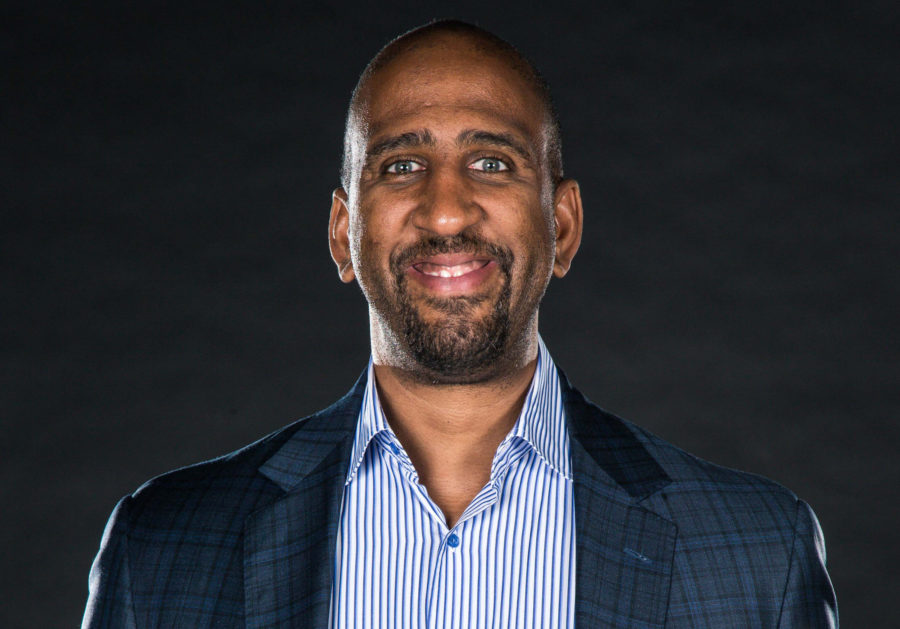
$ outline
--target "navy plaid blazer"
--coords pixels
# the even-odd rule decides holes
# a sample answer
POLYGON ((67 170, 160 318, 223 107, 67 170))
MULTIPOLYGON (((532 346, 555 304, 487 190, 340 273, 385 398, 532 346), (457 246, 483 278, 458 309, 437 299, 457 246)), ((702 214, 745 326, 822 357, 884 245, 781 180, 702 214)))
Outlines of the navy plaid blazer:
MULTIPOLYGON (((824 563, 824 545, 819 525, 811 509, 788 490, 767 479, 707 463, 592 405, 561 376, 571 439, 576 515, 576 622, 579 627, 655 628, 660 627, 837 627, 836 600, 824 563)), ((90 575, 90 591, 83 628, 327 627, 336 537, 343 486, 365 381, 362 377, 347 395, 331 407, 288 426, 232 454, 157 477, 118 503, 110 519, 90 575)))

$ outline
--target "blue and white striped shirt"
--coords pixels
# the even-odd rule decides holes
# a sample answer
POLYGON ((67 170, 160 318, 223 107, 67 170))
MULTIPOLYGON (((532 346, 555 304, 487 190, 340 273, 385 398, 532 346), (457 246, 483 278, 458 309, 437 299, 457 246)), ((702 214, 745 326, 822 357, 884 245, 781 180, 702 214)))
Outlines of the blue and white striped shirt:
POLYGON ((342 500, 330 613, 331 628, 368 627, 411 629, 542 627, 574 627, 575 577, 575 521, 569 441, 557 370, 541 340, 535 374, 519 418, 494 455, 488 484, 478 493, 452 529, 448 529, 443 513, 428 495, 405 451, 387 422, 379 401, 371 362, 342 500))

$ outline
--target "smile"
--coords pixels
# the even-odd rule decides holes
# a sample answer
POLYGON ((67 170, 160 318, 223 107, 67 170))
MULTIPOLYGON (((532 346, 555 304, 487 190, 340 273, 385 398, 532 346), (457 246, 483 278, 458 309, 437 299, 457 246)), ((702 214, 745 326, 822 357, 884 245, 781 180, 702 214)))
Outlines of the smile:
POLYGON ((451 265, 438 264, 427 262, 422 262, 412 266, 421 273, 432 277, 449 278, 457 278, 482 268, 491 262, 489 260, 472 260, 467 262, 451 265))
POLYGON ((480 291, 496 276, 499 269, 497 262, 492 258, 470 253, 436 254, 414 260, 406 269, 407 277, 433 294, 447 296, 471 295, 480 291))

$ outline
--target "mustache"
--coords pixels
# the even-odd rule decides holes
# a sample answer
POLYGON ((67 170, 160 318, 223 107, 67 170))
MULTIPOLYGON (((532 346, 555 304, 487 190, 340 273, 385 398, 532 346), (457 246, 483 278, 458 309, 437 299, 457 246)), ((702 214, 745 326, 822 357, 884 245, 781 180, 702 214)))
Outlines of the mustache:
POLYGON ((390 258, 391 269, 396 274, 402 274, 412 261, 418 258, 429 257, 434 255, 460 253, 488 257, 494 259, 502 271, 507 274, 511 268, 513 257, 512 253, 508 248, 488 241, 476 235, 463 233, 452 236, 431 236, 393 253, 390 258))

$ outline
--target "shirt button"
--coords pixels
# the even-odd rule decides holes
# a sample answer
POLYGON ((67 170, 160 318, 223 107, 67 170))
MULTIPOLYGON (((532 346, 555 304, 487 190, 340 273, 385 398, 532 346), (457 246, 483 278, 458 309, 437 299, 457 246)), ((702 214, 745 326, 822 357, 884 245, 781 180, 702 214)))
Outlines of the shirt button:
POLYGON ((447 543, 449 547, 454 548, 458 547, 460 542, 459 537, 455 533, 451 533, 447 539, 447 543))

